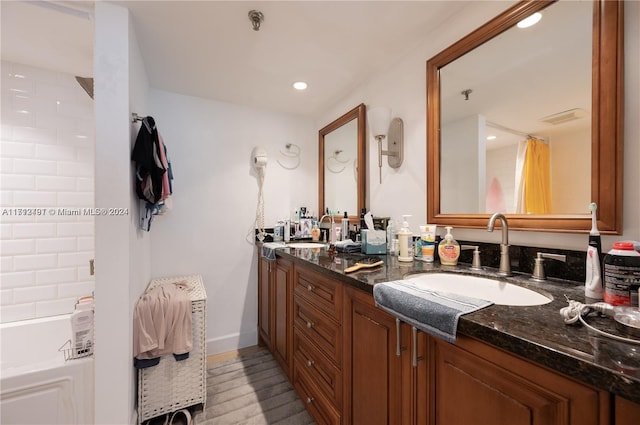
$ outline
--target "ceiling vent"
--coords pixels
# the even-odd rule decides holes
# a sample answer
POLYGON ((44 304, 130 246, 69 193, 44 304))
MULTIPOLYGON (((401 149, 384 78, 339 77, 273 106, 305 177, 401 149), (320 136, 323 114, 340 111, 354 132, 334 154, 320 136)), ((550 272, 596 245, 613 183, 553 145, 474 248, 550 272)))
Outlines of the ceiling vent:
POLYGON ((547 123, 553 125, 557 125, 565 123, 571 121, 584 118, 587 114, 585 110, 578 108, 574 108, 576 109, 572 109, 547 116, 540 119, 539 121, 547 123))

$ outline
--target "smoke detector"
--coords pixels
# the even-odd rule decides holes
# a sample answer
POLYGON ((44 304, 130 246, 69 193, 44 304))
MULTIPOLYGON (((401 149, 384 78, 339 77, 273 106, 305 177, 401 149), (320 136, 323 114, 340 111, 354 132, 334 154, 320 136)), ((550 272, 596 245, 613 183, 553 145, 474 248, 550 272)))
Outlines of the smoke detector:
POLYGON ((539 121, 547 123, 553 125, 557 125, 562 124, 567 122, 584 118, 587 114, 585 110, 579 108, 575 108, 569 110, 550 115, 539 119, 539 121))

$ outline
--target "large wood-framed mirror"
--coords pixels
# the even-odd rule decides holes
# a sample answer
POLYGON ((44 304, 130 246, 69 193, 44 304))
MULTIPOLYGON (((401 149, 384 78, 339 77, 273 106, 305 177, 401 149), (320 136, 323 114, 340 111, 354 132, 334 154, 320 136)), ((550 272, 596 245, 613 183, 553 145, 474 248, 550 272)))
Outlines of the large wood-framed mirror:
POLYGON ((323 215, 328 207, 333 212, 340 211, 340 216, 346 211, 352 221, 359 217, 360 210, 365 207, 366 163, 366 147, 365 143, 366 131, 366 108, 365 104, 360 104, 340 117, 319 130, 319 161, 318 165, 319 175, 319 216, 323 215))
MULTIPOLYGON (((427 61, 427 219, 429 223, 471 228, 485 228, 491 213, 502 208, 509 221, 510 229, 558 232, 587 232, 591 227, 588 203, 597 202, 598 227, 603 234, 620 234, 622 230, 623 72, 623 1, 597 1, 592 2, 552 1, 522 1, 427 61), (551 190, 569 187, 572 191, 564 197, 577 196, 578 202, 557 211, 531 213, 503 206, 516 203, 517 193, 505 202, 505 189, 490 178, 487 169, 496 170, 496 162, 487 162, 486 136, 497 131, 518 134, 522 141, 529 137, 542 139, 549 148, 553 163, 554 147, 561 146, 560 137, 550 129, 555 126, 541 121, 555 112, 568 112, 572 107, 572 91, 591 94, 573 113, 582 119, 567 124, 565 132, 585 142, 583 148, 573 148, 555 168, 551 168, 551 190), (538 10, 544 15, 541 21, 558 22, 558 37, 551 42, 543 42, 541 54, 534 53, 533 40, 524 38, 515 25, 538 10), (511 99, 518 98, 540 106, 560 89, 552 87, 552 80, 562 81, 565 90, 547 114, 537 110, 534 124, 498 113, 499 105, 524 116, 511 99), (568 81, 560 75, 563 71, 579 64, 559 63, 540 55, 549 52, 556 53, 565 46, 571 51, 560 54, 569 57, 586 46, 587 62, 580 62, 587 72, 586 89, 571 86, 585 70, 569 71, 568 81), (586 44, 581 48, 568 42, 574 29, 567 18, 559 16, 561 10, 576 7, 573 18, 582 19, 581 28, 586 26, 589 36, 575 36, 586 44), (523 67, 535 67, 542 76, 542 84, 527 78, 523 67), (472 109, 472 104, 487 100, 494 101, 483 109, 472 109), (513 38, 517 47, 515 51, 507 50, 508 38, 513 38), (480 73, 482 67, 489 71, 485 76, 471 76, 470 70, 480 73), (587 134, 577 128, 578 121, 587 122, 587 134), (525 75, 525 79, 511 83, 511 74, 525 75), (561 173, 575 174, 577 179, 570 183, 561 173), (471 205, 456 204, 455 199, 474 200, 471 205), (576 10, 586 4, 588 8, 586 13, 576 10), (578 158, 583 158, 584 164, 581 172, 578 158), (545 76, 546 67, 554 72, 545 76), (458 77, 466 73, 468 81, 458 77), (490 78, 498 79, 492 87, 490 78), (502 57, 495 56, 495 52, 504 53, 502 57), (582 198, 575 195, 582 191, 582 198)), ((530 38, 536 35, 535 26, 527 29, 530 38)), ((498 164, 503 166, 506 160, 499 159, 498 164)))

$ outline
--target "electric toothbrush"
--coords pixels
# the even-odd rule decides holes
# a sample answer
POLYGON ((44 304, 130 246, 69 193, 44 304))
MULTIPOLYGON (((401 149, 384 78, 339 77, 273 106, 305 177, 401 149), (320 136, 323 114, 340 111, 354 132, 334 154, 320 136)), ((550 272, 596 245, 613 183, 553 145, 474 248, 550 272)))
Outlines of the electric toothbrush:
POLYGON ((590 232, 587 252, 586 265, 585 295, 588 299, 595 300, 603 300, 603 290, 600 267, 601 239, 599 231, 597 227, 597 220, 596 213, 597 207, 596 203, 593 202, 588 206, 592 216, 592 227, 590 232))

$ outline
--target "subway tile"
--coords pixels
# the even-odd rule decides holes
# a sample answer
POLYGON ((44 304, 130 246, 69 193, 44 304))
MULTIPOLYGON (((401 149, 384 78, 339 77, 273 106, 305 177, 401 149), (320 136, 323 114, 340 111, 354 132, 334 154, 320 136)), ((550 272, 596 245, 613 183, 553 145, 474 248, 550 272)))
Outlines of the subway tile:
POLYGON ((36 285, 40 286, 40 285, 60 283, 65 283, 74 282, 76 279, 76 272, 75 268, 61 268, 63 269, 58 269, 42 270, 36 271, 36 285))
POLYGON ((58 254, 58 263, 59 267, 80 266, 89 265, 89 260, 94 257, 94 252, 78 252, 76 253, 62 253, 58 254))
POLYGON ((56 225, 52 223, 25 223, 23 224, 20 223, 12 225, 13 238, 16 239, 39 238, 48 238, 56 236, 56 225))
POLYGON ((93 177, 94 173, 94 168, 93 164, 89 164, 76 162, 66 161, 59 161, 57 164, 57 174, 61 176, 70 176, 89 177, 93 177))
POLYGON ((51 300, 39 301, 35 303, 35 316, 39 318, 40 317, 48 317, 52 316, 72 313, 74 309, 75 304, 77 300, 74 298, 66 298, 64 299, 59 299, 51 300))
POLYGON ((95 276, 90 274, 90 268, 88 265, 85 267, 81 266, 77 267, 77 280, 80 281, 95 281, 95 276))
POLYGON ((11 239, 13 236, 13 225, 11 224, 1 223, 0 226, 0 239, 4 240, 5 239, 11 239))
POLYGON ((13 293, 12 289, 1 289, 0 292, 0 305, 4 306, 13 304, 13 293))
POLYGON ((83 207, 87 208, 91 207, 94 203, 94 194, 91 192, 59 192, 57 197, 58 199, 57 206, 76 207, 83 207))
POLYGON ((18 110, 12 110, 3 110, 2 117, 4 123, 16 126, 28 127, 31 126, 36 126, 36 119, 35 114, 30 111, 18 110))
POLYGON ((76 151, 73 147, 57 145, 37 144, 35 147, 35 157, 38 159, 53 160, 57 161, 62 160, 76 160, 76 151))
POLYGON ((58 163, 54 161, 30 159, 13 159, 13 173, 18 174, 50 175, 55 175, 57 172, 59 167, 58 163))
POLYGON ((3 174, 4 173, 13 173, 13 161, 15 161, 11 158, 6 158, 2 157, 1 159, 0 157, 0 166, 3 174))
POLYGON ((79 222, 77 223, 57 223, 57 236, 92 236, 94 233, 94 222, 79 222))
POLYGON ((20 255, 33 254, 35 251, 35 240, 31 239, 19 239, 15 240, 4 240, 0 241, 0 252, 2 256, 20 255))
POLYGON ((25 142, 16 142, 2 141, 0 144, 0 154, 5 157, 16 158, 33 158, 35 154, 35 146, 33 143, 25 142))
POLYGON ((13 205, 19 208, 28 207, 50 207, 56 205, 57 197, 55 192, 29 191, 13 191, 13 205))
POLYGON ((73 118, 62 116, 54 112, 49 113, 49 112, 43 110, 34 115, 36 116, 35 122, 35 126, 43 128, 74 128, 75 122, 73 118))
POLYGON ((76 190, 78 191, 82 191, 91 192, 95 193, 95 187, 94 178, 92 177, 80 177, 76 178, 76 190))
POLYGON ((13 256, 13 265, 14 271, 19 271, 38 270, 54 268, 57 266, 57 254, 37 254, 33 255, 29 255, 13 256))
POLYGON ((70 237, 66 238, 52 238, 36 239, 36 253, 53 253, 68 252, 72 252, 76 250, 76 238, 70 237))
POLYGON ((2 289, 6 289, 26 287, 35 286, 35 271, 26 271, 24 272, 2 272, 0 275, 0 286, 2 289))
POLYGON ((72 177, 52 176, 35 176, 35 182, 37 190, 62 191, 72 191, 76 190, 78 184, 77 182, 77 178, 72 177))
POLYGON ((0 175, 0 189, 17 190, 34 190, 36 187, 36 178, 33 176, 27 175, 5 174, 0 175))
POLYGON ((0 312, 0 322, 5 323, 35 318, 35 303, 29 303, 27 304, 16 304, 8 306, 3 306, 0 312))
POLYGON ((14 270, 13 262, 14 258, 13 256, 0 256, 0 271, 3 272, 13 272, 14 270))
POLYGON ((83 296, 92 295, 95 286, 94 283, 95 282, 88 281, 84 282, 77 282, 61 284, 58 285, 58 298, 68 298, 72 297, 76 299, 83 296))
POLYGON ((1 190, 0 193, 0 205, 1 205, 5 207, 14 206, 13 197, 14 192, 10 190, 1 190))
POLYGON ((57 139, 56 137, 57 133, 55 129, 45 128, 23 127, 13 127, 13 141, 28 141, 43 144, 51 144, 56 143, 57 139))
POLYGON ((57 295, 57 287, 54 285, 50 285, 46 286, 42 286, 29 288, 17 288, 13 289, 14 303, 17 304, 29 303, 39 301, 52 299, 56 299, 57 295))
POLYGON ((76 147, 76 160, 83 163, 94 163, 95 157, 95 149, 91 146, 87 147, 76 147))
POLYGON ((78 237, 77 240, 77 250, 80 251, 94 251, 95 247, 95 238, 93 237, 78 237))

